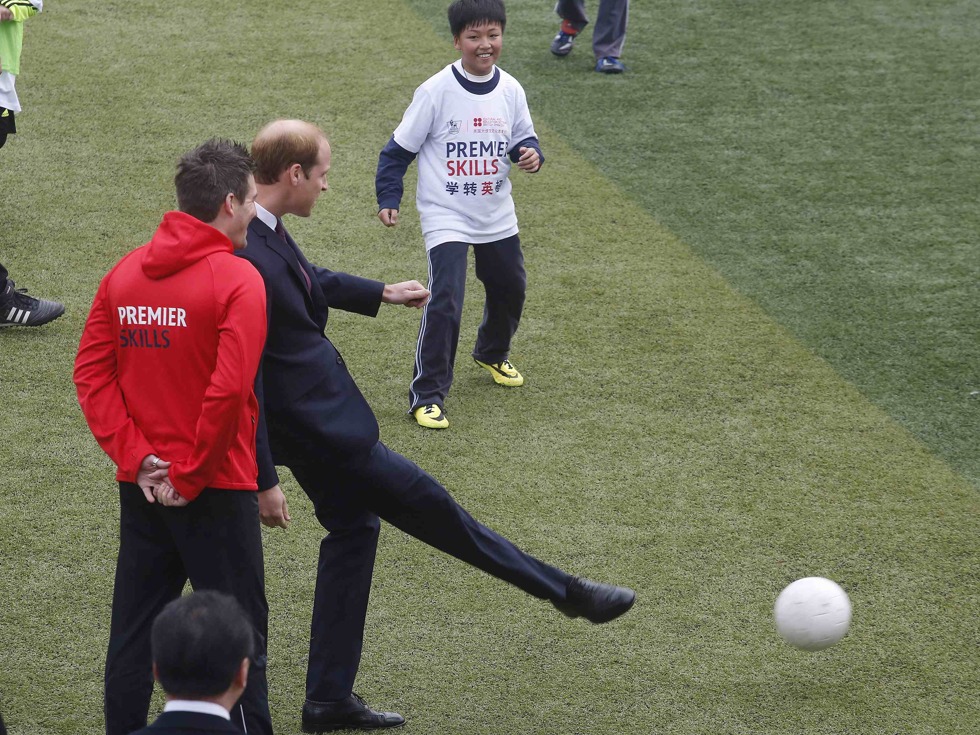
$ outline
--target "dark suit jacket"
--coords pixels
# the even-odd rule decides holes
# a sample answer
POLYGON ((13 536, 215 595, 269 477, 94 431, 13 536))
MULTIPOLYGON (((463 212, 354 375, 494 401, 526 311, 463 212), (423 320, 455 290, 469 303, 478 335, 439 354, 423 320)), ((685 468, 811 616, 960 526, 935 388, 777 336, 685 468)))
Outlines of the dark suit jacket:
POLYGON ((255 390, 260 404, 257 444, 260 491, 278 484, 275 464, 290 466, 323 457, 325 453, 343 457, 371 448, 378 440, 378 426, 373 413, 357 387, 338 351, 324 334, 330 307, 370 316, 378 314, 385 283, 312 266, 289 235, 286 243, 257 217, 249 225, 246 248, 236 251, 255 266, 264 279, 267 294, 268 336, 255 390), (303 273, 304 269, 311 282, 309 291, 303 273))
POLYGON ((215 715, 191 712, 175 711, 163 713, 152 723, 146 727, 137 731, 131 735, 201 735, 221 733, 241 735, 241 731, 224 718, 215 715))

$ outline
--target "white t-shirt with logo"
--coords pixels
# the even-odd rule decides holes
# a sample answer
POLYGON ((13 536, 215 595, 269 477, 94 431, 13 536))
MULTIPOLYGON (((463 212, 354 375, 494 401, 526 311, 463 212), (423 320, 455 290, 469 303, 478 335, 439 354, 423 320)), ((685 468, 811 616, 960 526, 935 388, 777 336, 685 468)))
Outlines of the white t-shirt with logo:
POLYGON ((536 137, 523 88, 512 76, 499 69, 500 80, 490 93, 479 94, 468 91, 453 72, 454 65, 461 76, 466 76, 458 60, 437 73, 417 88, 412 101, 393 135, 394 142, 406 150, 417 154, 418 176, 416 203, 427 250, 444 242, 486 243, 510 237, 518 233, 517 220, 508 177, 511 165, 509 150, 527 138, 536 137))

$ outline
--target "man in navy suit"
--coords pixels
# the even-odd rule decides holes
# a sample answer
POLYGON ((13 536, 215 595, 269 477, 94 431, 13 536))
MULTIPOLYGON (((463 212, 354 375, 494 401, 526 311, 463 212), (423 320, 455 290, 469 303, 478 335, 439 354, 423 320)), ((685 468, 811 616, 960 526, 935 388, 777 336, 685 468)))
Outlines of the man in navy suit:
POLYGON ((133 735, 203 735, 211 733, 242 734, 231 722, 230 712, 245 690, 254 640, 251 624, 239 604, 230 596, 206 589, 174 600, 164 608, 153 623, 151 634, 154 676, 165 692, 167 701, 163 713, 150 725, 133 735))
POLYGON ((287 466, 313 503, 317 519, 328 532, 320 547, 302 725, 306 733, 346 728, 370 729, 401 726, 405 719, 396 713, 374 712, 352 690, 361 654, 365 618, 381 518, 428 544, 555 605, 567 615, 604 623, 626 612, 636 599, 632 590, 578 578, 535 559, 472 518, 433 477, 379 441, 379 425, 337 350, 324 334, 330 306, 374 317, 382 302, 422 307, 429 294, 416 280, 391 285, 311 265, 282 225, 282 215, 309 216, 317 199, 326 190, 331 151, 324 133, 311 123, 281 119, 262 128, 252 146, 257 187, 256 216, 249 227, 246 248, 237 252, 255 265, 266 283, 269 332, 255 390, 261 405, 257 442, 260 514, 265 525, 285 525, 290 518, 274 465, 287 466))

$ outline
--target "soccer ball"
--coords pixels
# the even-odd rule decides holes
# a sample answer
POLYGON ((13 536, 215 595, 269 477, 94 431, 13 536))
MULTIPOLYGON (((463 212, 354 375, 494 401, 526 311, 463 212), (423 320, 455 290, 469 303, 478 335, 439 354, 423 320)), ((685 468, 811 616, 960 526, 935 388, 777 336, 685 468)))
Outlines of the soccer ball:
POLYGON ((788 643, 803 650, 814 651, 825 649, 840 641, 848 630, 851 617, 851 606, 848 596, 840 586, 831 580, 820 577, 807 577, 791 583, 779 594, 774 607, 774 614, 777 631, 788 643))

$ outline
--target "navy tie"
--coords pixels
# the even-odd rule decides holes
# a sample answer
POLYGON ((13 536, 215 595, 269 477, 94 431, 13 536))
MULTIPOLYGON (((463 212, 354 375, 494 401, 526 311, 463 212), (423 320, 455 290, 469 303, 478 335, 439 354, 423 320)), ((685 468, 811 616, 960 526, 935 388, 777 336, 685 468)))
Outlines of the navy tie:
POLYGON ((297 248, 291 244, 287 236, 281 219, 277 218, 275 231, 286 244, 290 246, 296 256, 297 264, 305 280, 308 293, 312 292, 311 280, 300 260, 297 248))

